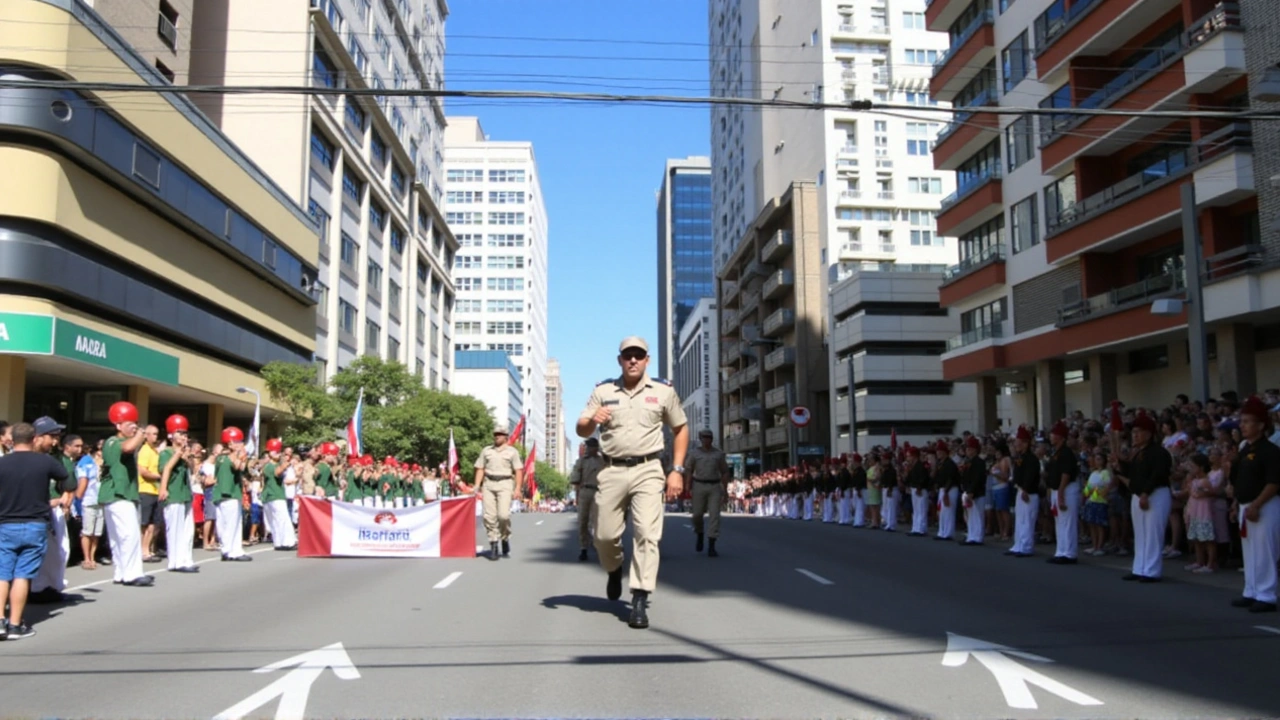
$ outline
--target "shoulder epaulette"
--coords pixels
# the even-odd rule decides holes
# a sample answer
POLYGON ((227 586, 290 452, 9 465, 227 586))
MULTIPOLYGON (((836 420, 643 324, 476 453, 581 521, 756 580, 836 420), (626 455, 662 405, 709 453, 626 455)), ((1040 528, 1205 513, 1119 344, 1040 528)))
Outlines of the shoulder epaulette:
POLYGON ((598 383, 597 382, 597 387, 602 385, 609 384, 616 382, 616 379, 612 378, 608 378, 598 383))
POLYGON ((672 382, 664 378, 652 378, 653 381, 669 386, 671 386, 674 384, 672 382))

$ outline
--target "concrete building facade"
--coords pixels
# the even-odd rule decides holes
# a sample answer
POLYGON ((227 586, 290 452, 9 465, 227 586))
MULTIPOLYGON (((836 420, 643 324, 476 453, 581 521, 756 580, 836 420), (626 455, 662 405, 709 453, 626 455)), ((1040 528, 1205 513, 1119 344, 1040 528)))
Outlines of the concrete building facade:
POLYGON ((562 473, 568 471, 564 468, 565 452, 565 418, 563 404, 563 388, 558 360, 550 357, 547 362, 546 379, 546 432, 547 444, 542 454, 546 461, 562 473))
POLYGON ((979 383, 979 431, 1031 421, 1044 426, 1074 410, 1098 417, 1116 397, 1132 405, 1164 406, 1174 394, 1191 391, 1186 311, 1170 316, 1152 313, 1153 300, 1184 298, 1190 272, 1202 282, 1210 394, 1276 385, 1280 296, 1273 296, 1275 259, 1260 219, 1257 124, 1193 115, 1197 109, 1242 109, 1250 106, 1247 52, 1255 26, 1242 22, 1238 5, 1205 0, 1068 3, 1060 0, 989 4, 967 0, 934 0, 925 11, 930 29, 949 31, 953 43, 930 81, 933 97, 967 108, 939 138, 933 149, 936 167, 957 170, 960 190, 938 217, 939 231, 958 236, 958 263, 947 270, 939 298, 961 321, 943 359, 944 378, 979 383), (1185 111, 1189 116, 997 115, 982 109, 993 106, 1185 111), (1186 257, 1182 216, 1184 188, 1195 188, 1191 245, 1202 258, 1186 257))
POLYGON ((657 200, 658 297, 659 301, 658 373, 665 378, 674 378, 680 330, 700 299, 714 297, 714 275, 712 267, 711 192, 711 167, 709 157, 690 157, 682 160, 668 160, 657 200))
POLYGON ((831 403, 832 410, 831 447, 834 452, 864 452, 877 445, 888 445, 894 432, 900 442, 927 443, 941 436, 954 436, 976 425, 976 391, 974 385, 944 380, 941 357, 954 330, 954 321, 937 300, 942 268, 911 269, 900 265, 881 270, 860 269, 831 287, 828 294, 831 403), (856 445, 850 442, 850 371, 852 375, 856 445))
POLYGON ((720 338, 717 308, 714 298, 702 298, 697 302, 679 330, 675 371, 671 379, 681 399, 694 436, 704 428, 716 433, 716 442, 721 444, 723 430, 720 420, 720 364, 719 360, 720 338))
POLYGON ((488 407, 496 425, 505 425, 510 429, 514 429, 524 411, 524 390, 522 384, 522 374, 507 352, 500 351, 469 350, 455 352, 455 370, 453 393, 476 397, 488 407))
POLYGON ((443 0, 281 0, 268 3, 203 0, 194 4, 190 79, 195 84, 239 86, 268 84, 314 87, 316 94, 202 94, 194 99, 203 112, 296 201, 306 207, 322 229, 315 336, 318 373, 324 380, 363 354, 401 361, 429 387, 448 390, 452 371, 452 307, 455 294, 450 271, 457 245, 441 214, 444 112, 440 100, 355 94, 379 89, 438 88, 443 84, 444 22, 448 9, 443 0))
MULTIPOLYGON (((212 443, 226 425, 250 422, 254 395, 236 391, 242 387, 262 394, 265 420, 281 409, 269 398, 259 372, 268 361, 312 362, 320 229, 299 202, 262 170, 184 96, 170 93, 95 94, 39 85, 41 81, 121 82, 162 87, 171 81, 156 65, 157 53, 137 50, 93 7, 70 0, 12 0, 0 6, 0 74, 7 80, 34 82, 34 87, 0 89, 0 129, 7 139, 0 149, 0 326, 0 416, 12 422, 48 414, 88 438, 114 432, 105 414, 113 402, 126 399, 137 405, 144 421, 157 422, 174 412, 188 416, 193 436, 212 443)), ((191 55, 188 34, 179 34, 165 63, 180 69, 191 55)), ((155 5, 145 18, 149 28, 158 27, 155 5)), ((122 13, 114 16, 120 23, 137 23, 122 13)), ((113 13, 120 7, 102 2, 103 9, 113 13)))
POLYGON ((448 224, 456 234, 460 249, 453 266, 454 283, 458 290, 456 341, 459 350, 499 350, 509 353, 522 374, 528 443, 547 448, 547 372, 548 224, 532 143, 489 141, 477 117, 451 117, 445 139, 447 190, 445 204, 448 224))

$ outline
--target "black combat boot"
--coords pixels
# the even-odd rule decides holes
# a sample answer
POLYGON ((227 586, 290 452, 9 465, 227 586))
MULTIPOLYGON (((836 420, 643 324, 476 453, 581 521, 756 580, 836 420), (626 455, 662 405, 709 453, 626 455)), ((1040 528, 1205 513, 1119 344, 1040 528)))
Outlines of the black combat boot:
POLYGON ((608 577, 606 593, 609 600, 614 601, 620 599, 622 592, 622 566, 609 573, 608 577))
POLYGON ((501 540, 501 546, 502 556, 507 558, 510 554, 510 544, 508 540, 501 540))
POLYGON ((629 627, 636 629, 647 629, 649 626, 649 621, 647 615, 647 603, 648 593, 643 591, 635 591, 633 594, 631 612, 628 623, 629 627))
POLYGON ((500 548, 499 543, 495 541, 490 543, 490 552, 489 559, 492 561, 497 561, 499 558, 500 548))
POLYGON ((583 562, 588 560, 588 552, 586 548, 582 548, 578 556, 578 561, 583 562))
POLYGON ((716 538, 712 538, 709 540, 708 553, 708 557, 718 557, 718 553, 716 549, 716 538))
POLYGON ((696 536, 695 552, 702 552, 704 548, 704 536, 702 533, 698 533, 696 536))

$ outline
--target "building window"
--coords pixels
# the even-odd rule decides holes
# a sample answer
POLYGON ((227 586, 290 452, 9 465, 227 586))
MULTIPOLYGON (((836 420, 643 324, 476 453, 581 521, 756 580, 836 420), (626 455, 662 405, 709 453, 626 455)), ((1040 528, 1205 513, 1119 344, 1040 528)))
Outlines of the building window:
POLYGON ((364 182, 356 178, 349 172, 344 172, 343 181, 343 193, 358 204, 361 202, 364 186, 364 182))
POLYGON ((920 246, 943 245, 941 239, 936 237, 934 231, 912 229, 910 232, 910 244, 913 246, 920 246))
POLYGON ((903 19, 903 27, 906 29, 926 30, 925 16, 924 12, 905 11, 902 13, 903 19))
POLYGON ((169 2, 161 0, 159 5, 158 34, 164 44, 169 48, 176 51, 178 36, 177 28, 179 15, 169 2))
POLYGON ((1073 173, 1058 180, 1046 187, 1044 191, 1045 203, 1046 225, 1053 228, 1059 224, 1059 218, 1062 212, 1072 207, 1076 203, 1077 197, 1076 179, 1073 173))
POLYGON ((501 170, 489 170, 489 181, 496 183, 524 183, 526 180, 526 171, 522 169, 505 169, 501 170))
POLYGON ((478 321, 458 321, 455 325, 455 333, 458 335, 477 335, 481 334, 482 328, 482 323, 478 321))
POLYGON ((338 88, 338 71, 336 66, 323 49, 317 44, 313 51, 313 64, 312 68, 313 82, 318 85, 329 88, 338 88))
POLYGON ((405 233, 397 226, 393 224, 390 234, 390 242, 392 249, 395 254, 403 254, 405 247, 405 233))
POLYGON ((393 163, 390 178, 393 191, 397 198, 403 198, 406 191, 406 176, 403 170, 397 165, 393 163))
POLYGON ((929 194, 942 194, 942 184, 940 178, 919 177, 908 177, 908 190, 910 193, 929 194))
POLYGON ((923 65, 933 65, 938 60, 938 51, 930 49, 904 49, 904 60, 906 64, 923 65))
POLYGON ((1001 57, 1004 93, 1008 93, 1027 76, 1030 63, 1030 50, 1027 32, 1025 30, 1002 50, 1001 57))
POLYGON ((156 69, 166 80, 170 84, 174 83, 176 76, 172 70, 160 60, 156 58, 155 63, 156 69))
MULTIPOLYGON (((494 313, 519 313, 524 311, 524 302, 520 299, 491 299, 487 301, 487 311, 494 313)), ((461 303, 465 301, 459 301, 458 311, 463 312, 461 303)), ((480 300, 475 300, 476 305, 475 310, 479 310, 478 304, 480 300)))
POLYGON ((482 265, 483 256, 479 255, 460 255, 455 257, 453 267, 455 270, 464 269, 480 269, 482 265))
POLYGON ((398 360, 400 352, 400 342, 396 338, 388 337, 388 343, 387 358, 391 360, 398 360))
POLYGON ((340 261, 344 264, 354 268, 358 254, 358 245, 351 236, 344 232, 341 234, 340 249, 340 261))
POLYGON ((375 293, 380 292, 381 288, 383 271, 380 265, 370 259, 367 264, 367 269, 366 278, 368 291, 375 293))
POLYGON ((1007 317, 1007 298, 1000 299, 974 309, 961 313, 961 330, 966 333, 985 328, 990 328, 1001 324, 1007 317))
POLYGON ((315 129, 313 128, 311 134, 311 150, 312 156, 316 159, 326 168, 332 171, 334 164, 334 154, 335 150, 334 146, 315 129))
POLYGON ((365 329, 365 349, 367 353, 378 354, 380 346, 380 326, 372 320, 366 320, 365 329))
POLYGON ((379 165, 385 165, 388 159, 388 148, 378 132, 375 131, 371 133, 370 142, 371 156, 379 165))
POLYGON ((446 180, 448 183, 469 182, 484 182, 484 170, 480 169, 449 169, 446 174, 446 180))
POLYGON ((489 191, 489 202, 493 204, 523 204, 525 201, 525 191, 489 191))
POLYGON ((416 311, 415 320, 415 328, 418 341, 420 344, 425 340, 426 328, 426 312, 420 309, 416 311))
POLYGON ((451 190, 446 193, 446 203, 450 205, 459 204, 475 204, 483 202, 484 196, 483 191, 459 190, 451 190))
POLYGON ((487 278, 487 289, 494 291, 520 291, 524 290, 524 282, 523 278, 487 278))
MULTIPOLYGON (((482 312, 482 301, 479 299, 460 299, 456 301, 455 308, 457 312, 463 314, 482 312)), ((491 304, 499 301, 489 300, 491 304)))
POLYGON ((483 247, 484 243, 484 236, 476 233, 461 233, 454 235, 462 248, 476 248, 483 247))
POLYGON ((490 212, 489 215, 488 223, 492 225, 525 225, 525 213, 521 212, 490 212))
POLYGON ((388 281, 388 305, 392 308, 392 312, 398 314, 398 310, 401 303, 402 293, 402 289, 398 283, 393 279, 388 281))
POLYGON ((507 270, 516 269, 524 269, 525 265, 525 259, 523 256, 503 255, 488 256, 487 269, 503 269, 507 270))
POLYGON ((480 212, 446 212, 446 223, 451 226, 458 225, 484 224, 484 214, 480 212))
POLYGON ((1005 129, 1006 151, 1009 171, 1014 170, 1026 163, 1034 156, 1035 148, 1031 117, 1024 115, 1019 117, 1005 129))
POLYGON ((1013 253, 1018 253, 1039 243, 1037 201, 1037 195, 1033 194, 1012 206, 1010 210, 1010 239, 1013 253))
POLYGON ((455 285, 458 291, 479 291, 482 287, 482 278, 476 277, 457 277, 455 280, 455 285))
POLYGON ((520 321, 497 321, 487 323, 486 334, 491 335, 521 335, 524 331, 524 323, 520 321))
POLYGON ((1002 214, 964 235, 958 239, 959 258, 961 262, 974 261, 987 257, 999 247, 1004 245, 1005 220, 1002 214))
POLYGON ((908 137, 907 144, 907 150, 909 155, 924 156, 929 154, 929 141, 928 139, 929 131, 927 123, 914 122, 907 122, 906 127, 908 137))
POLYGON ((375 201, 371 201, 369 205, 369 210, 370 232, 380 231, 385 227, 386 215, 386 210, 375 201))
POLYGON ((339 324, 340 330, 351 334, 355 334, 355 328, 357 317, 357 310, 353 305, 344 300, 339 299, 339 324))
POLYGON ((516 248, 525 246, 525 234, 492 234, 488 236, 488 246, 492 248, 516 248))

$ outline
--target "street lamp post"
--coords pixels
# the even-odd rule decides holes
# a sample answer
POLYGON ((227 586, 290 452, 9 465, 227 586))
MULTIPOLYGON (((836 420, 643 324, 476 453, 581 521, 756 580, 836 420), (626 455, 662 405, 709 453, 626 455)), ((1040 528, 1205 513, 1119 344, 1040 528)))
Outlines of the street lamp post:
POLYGON ((260 415, 261 399, 261 395, 259 391, 249 388, 241 386, 236 388, 236 392, 243 394, 249 393, 255 395, 255 408, 253 425, 250 429, 250 440, 252 444, 248 454, 256 454, 257 448, 259 430, 258 426, 260 415))

